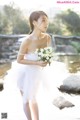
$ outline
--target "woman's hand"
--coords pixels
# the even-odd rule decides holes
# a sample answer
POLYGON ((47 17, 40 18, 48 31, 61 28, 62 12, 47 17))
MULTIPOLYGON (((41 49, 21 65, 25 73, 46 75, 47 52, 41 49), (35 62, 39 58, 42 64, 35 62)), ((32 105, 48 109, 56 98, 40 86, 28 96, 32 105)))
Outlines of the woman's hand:
POLYGON ((47 64, 47 62, 43 61, 38 61, 36 62, 37 64, 35 65, 40 65, 38 66, 45 67, 47 64))

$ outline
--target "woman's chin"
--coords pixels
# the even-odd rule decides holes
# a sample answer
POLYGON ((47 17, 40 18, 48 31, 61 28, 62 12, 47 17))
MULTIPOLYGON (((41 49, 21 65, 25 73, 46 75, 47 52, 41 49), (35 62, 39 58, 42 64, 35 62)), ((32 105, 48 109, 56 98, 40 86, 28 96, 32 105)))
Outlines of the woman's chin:
POLYGON ((46 33, 45 29, 44 31, 41 32, 46 33))

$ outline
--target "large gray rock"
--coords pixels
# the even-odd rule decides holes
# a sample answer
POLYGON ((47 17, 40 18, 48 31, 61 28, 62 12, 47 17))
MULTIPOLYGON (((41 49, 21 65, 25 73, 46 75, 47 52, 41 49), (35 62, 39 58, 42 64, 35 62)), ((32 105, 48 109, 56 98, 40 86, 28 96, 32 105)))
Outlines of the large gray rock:
POLYGON ((70 107, 74 107, 75 105, 64 98, 65 97, 60 96, 58 97, 53 100, 53 105, 54 105, 60 109, 62 109, 66 107, 69 108, 70 107))
POLYGON ((65 85, 71 88, 75 88, 80 89, 80 75, 77 75, 73 74, 71 75, 65 79, 64 78, 63 85, 65 85))
POLYGON ((65 79, 64 78, 63 83, 60 87, 59 90, 63 92, 71 93, 80 94, 80 75, 77 75, 73 74, 71 75, 65 79))

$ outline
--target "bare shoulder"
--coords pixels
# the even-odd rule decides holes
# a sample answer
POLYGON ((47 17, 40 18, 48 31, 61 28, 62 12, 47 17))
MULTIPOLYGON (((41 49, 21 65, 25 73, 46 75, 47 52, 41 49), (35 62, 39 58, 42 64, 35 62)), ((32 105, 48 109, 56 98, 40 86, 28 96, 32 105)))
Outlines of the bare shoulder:
POLYGON ((19 53, 19 55, 23 55, 27 53, 28 52, 29 44, 31 43, 30 36, 29 36, 27 37, 25 38, 27 39, 24 38, 20 46, 19 53))
POLYGON ((45 35, 46 37, 47 43, 50 44, 51 42, 51 37, 47 32, 45 35))
POLYGON ((23 41, 22 40, 21 46, 25 46, 29 45, 31 41, 30 36, 29 34, 23 41))

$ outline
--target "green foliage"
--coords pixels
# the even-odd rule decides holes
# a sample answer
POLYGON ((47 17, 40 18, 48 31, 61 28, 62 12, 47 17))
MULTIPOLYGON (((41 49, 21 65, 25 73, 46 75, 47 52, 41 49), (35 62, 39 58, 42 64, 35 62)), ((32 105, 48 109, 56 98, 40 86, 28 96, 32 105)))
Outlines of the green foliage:
POLYGON ((16 22, 13 28, 13 33, 16 34, 24 34, 29 33, 29 24, 28 26, 27 21, 20 19, 19 19, 17 24, 16 22))
POLYGON ((49 26, 48 31, 51 33, 62 35, 80 35, 80 18, 78 14, 73 11, 69 10, 62 12, 58 14, 56 14, 56 15, 53 19, 49 26))
POLYGON ((56 34, 60 34, 61 36, 62 32, 60 28, 58 23, 57 25, 55 21, 54 23, 50 23, 48 28, 47 32, 56 34))
POLYGON ((71 41, 71 45, 75 48, 77 48, 75 49, 79 52, 77 53, 80 53, 80 43, 75 41, 71 41))
POLYGON ((7 34, 11 32, 11 25, 9 21, 8 20, 7 18, 6 20, 6 16, 1 13, 0 14, 0 32, 1 34, 5 34, 6 33, 7 34))
MULTIPOLYGON (((14 5, 16 4, 11 4, 9 5, 5 5, 2 12, 1 10, 0 13, 0 34, 25 34, 29 33, 29 25, 27 19, 21 10, 14 5)), ((80 16, 76 13, 73 11, 69 9, 69 10, 62 12, 61 13, 56 15, 50 23, 48 28, 47 32, 54 34, 65 35, 80 35, 80 16)))
POLYGON ((27 20, 23 14, 23 12, 18 8, 16 8, 14 4, 10 5, 5 5, 3 9, 3 12, 0 12, 0 34, 25 34, 29 32, 29 26, 27 22, 27 20))
POLYGON ((68 31, 73 35, 80 35, 80 17, 76 12, 69 10, 63 12, 62 13, 57 15, 56 18, 61 20, 62 25, 65 25, 66 27, 66 31, 68 31))

